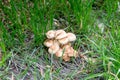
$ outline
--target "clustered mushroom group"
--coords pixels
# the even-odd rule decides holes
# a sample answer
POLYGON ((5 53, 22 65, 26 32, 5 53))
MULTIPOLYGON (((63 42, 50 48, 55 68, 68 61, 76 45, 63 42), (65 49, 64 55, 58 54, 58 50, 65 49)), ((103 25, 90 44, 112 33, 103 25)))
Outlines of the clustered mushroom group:
POLYGON ((69 61, 70 59, 70 57, 78 57, 78 52, 72 48, 74 47, 71 46, 71 42, 72 42, 76 40, 76 38, 75 34, 68 32, 70 33, 67 33, 63 30, 51 30, 47 32, 46 35, 48 39, 46 40, 45 40, 44 44, 47 48, 48 46, 48 51, 50 54, 54 54, 58 57, 63 57, 61 58, 65 61, 69 61))

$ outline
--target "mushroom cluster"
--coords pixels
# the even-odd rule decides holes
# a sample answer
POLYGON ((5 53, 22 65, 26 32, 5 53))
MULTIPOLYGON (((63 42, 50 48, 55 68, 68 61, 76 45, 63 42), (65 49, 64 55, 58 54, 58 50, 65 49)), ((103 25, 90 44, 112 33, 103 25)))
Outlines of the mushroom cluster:
POLYGON ((70 59, 70 57, 78 57, 78 52, 72 48, 74 47, 71 46, 71 42, 76 40, 76 38, 75 34, 68 32, 70 33, 67 33, 63 30, 51 30, 47 32, 46 35, 48 39, 46 40, 45 40, 44 44, 47 48, 48 46, 48 51, 50 54, 54 54, 58 57, 63 57, 61 58, 65 61, 69 61, 70 59))

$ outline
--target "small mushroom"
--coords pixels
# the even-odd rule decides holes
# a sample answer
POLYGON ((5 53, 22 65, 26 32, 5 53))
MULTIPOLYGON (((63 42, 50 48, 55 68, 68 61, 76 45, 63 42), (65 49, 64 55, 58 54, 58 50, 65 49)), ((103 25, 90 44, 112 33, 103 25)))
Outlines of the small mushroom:
POLYGON ((58 51, 60 47, 59 48, 59 43, 56 41, 55 40, 53 44, 48 50, 48 51, 50 54, 54 54, 58 51))
POLYGON ((55 33, 55 38, 57 39, 61 39, 66 37, 67 35, 67 33, 63 30, 57 30, 55 33))
POLYGON ((72 48, 74 47, 66 46, 65 51, 66 55, 67 53, 69 57, 78 57, 78 52, 77 51, 72 48))
POLYGON ((74 55, 74 49, 71 47, 65 49, 65 53, 68 54, 69 57, 73 57, 74 55))
POLYGON ((63 57, 62 57, 64 61, 70 61, 70 57, 66 54, 63 54, 63 57))
POLYGON ((50 39, 46 39, 48 40, 45 40, 44 45, 47 47, 51 47, 52 46, 54 41, 50 39))
POLYGON ((58 57, 62 57, 63 53, 63 49, 60 49, 54 54, 58 57))
POLYGON ((63 44, 61 45, 66 44, 69 42, 67 41, 69 41, 67 37, 63 38, 58 40, 60 44, 63 44))
POLYGON ((64 49, 69 48, 71 47, 71 43, 66 43, 68 44, 62 45, 63 50, 64 49))
POLYGON ((76 38, 75 34, 71 33, 67 33, 68 40, 71 41, 75 41, 76 39, 76 38))
POLYGON ((55 32, 57 31, 53 30, 51 30, 47 32, 46 35, 48 39, 51 39, 55 37, 55 32))

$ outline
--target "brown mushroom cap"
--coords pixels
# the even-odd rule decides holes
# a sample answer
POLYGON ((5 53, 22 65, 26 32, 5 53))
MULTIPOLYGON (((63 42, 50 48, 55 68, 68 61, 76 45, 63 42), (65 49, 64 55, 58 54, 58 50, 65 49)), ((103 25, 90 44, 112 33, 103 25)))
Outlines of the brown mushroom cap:
POLYGON ((68 54, 69 57, 73 57, 74 55, 74 49, 71 47, 65 49, 65 53, 68 54))
POLYGON ((67 33, 68 40, 71 41, 75 41, 76 39, 76 38, 75 34, 71 33, 67 33))
POLYGON ((63 30, 57 30, 55 33, 55 38, 57 39, 61 39, 66 37, 67 35, 65 31, 63 30))
POLYGON ((66 44, 69 42, 69 41, 67 37, 63 38, 58 40, 60 44, 63 44, 61 45, 66 44))
POLYGON ((46 35, 48 39, 51 39, 55 37, 55 32, 57 31, 53 30, 51 30, 47 32, 46 35))
POLYGON ((48 51, 50 54, 54 54, 58 51, 60 47, 59 48, 59 43, 56 41, 55 40, 53 44, 48 50, 48 51))
POLYGON ((64 49, 69 48, 71 47, 71 43, 66 43, 68 44, 62 45, 63 50, 64 49))
POLYGON ((74 48, 68 45, 67 44, 64 48, 65 50, 65 54, 68 54, 69 57, 78 57, 78 52, 77 51, 73 49, 74 48))
POLYGON ((63 53, 63 51, 64 50, 60 49, 54 54, 58 57, 62 57, 63 53))
POLYGON ((62 57, 64 61, 70 61, 70 57, 66 54, 63 54, 63 57, 62 57))
POLYGON ((44 45, 47 47, 51 47, 52 46, 54 41, 50 39, 46 39, 48 40, 45 40, 44 45))

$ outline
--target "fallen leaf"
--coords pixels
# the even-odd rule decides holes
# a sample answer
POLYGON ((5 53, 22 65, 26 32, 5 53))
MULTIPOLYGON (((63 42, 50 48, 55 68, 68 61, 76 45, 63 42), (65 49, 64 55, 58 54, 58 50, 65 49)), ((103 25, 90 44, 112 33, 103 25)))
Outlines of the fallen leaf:
POLYGON ((15 80, 14 77, 13 73, 12 72, 11 79, 11 80, 15 80))

